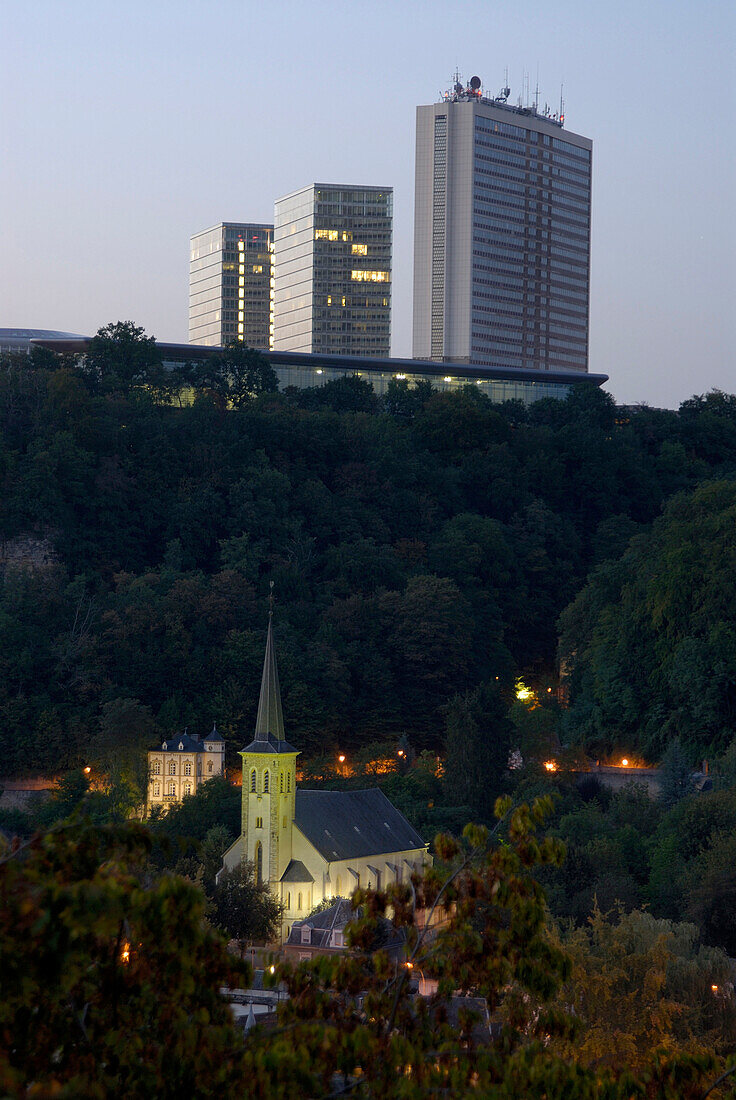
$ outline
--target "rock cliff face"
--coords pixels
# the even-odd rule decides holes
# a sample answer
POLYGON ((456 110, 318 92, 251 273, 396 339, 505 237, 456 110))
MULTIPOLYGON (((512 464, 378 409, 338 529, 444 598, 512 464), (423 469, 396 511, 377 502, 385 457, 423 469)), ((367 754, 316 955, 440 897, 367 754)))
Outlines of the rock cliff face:
POLYGON ((40 570, 58 564, 59 558, 49 538, 40 538, 31 534, 17 536, 6 541, 0 541, 0 574, 13 569, 40 570))

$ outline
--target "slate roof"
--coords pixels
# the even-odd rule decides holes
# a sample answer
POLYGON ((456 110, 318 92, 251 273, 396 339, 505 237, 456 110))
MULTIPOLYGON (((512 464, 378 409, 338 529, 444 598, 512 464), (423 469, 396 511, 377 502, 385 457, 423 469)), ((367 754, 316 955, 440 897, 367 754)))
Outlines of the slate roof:
POLYGON ((314 878, 305 866, 302 861, 291 859, 281 878, 281 882, 308 883, 314 882, 314 878))
POLYGON ((182 751, 183 752, 202 752, 202 742, 185 733, 178 735, 174 735, 164 741, 161 747, 161 751, 172 752, 182 751))
POLYGON ((269 612, 268 630, 254 740, 240 752, 287 753, 294 753, 298 751, 285 740, 284 725, 278 671, 273 638, 272 612, 269 612))
POLYGON ((295 823, 304 835, 328 862, 424 848, 427 844, 404 817, 392 804, 379 788, 354 791, 296 790, 295 823))
POLYGON ((242 749, 240 753, 253 752, 261 752, 271 754, 297 753, 298 751, 291 744, 284 740, 279 740, 269 734, 263 737, 258 737, 242 749))
POLYGON ((211 742, 223 742, 225 740, 216 728, 216 724, 213 723, 213 728, 210 734, 206 736, 203 740, 204 743, 211 742))

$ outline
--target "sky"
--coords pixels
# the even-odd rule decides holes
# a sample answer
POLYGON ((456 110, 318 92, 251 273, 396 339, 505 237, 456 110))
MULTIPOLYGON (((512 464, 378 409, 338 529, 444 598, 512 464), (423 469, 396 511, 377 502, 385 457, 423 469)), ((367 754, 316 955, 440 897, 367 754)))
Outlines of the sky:
POLYGON ((465 79, 478 74, 488 95, 497 94, 508 74, 513 98, 539 81, 540 99, 556 106, 564 84, 566 128, 594 140, 590 371, 610 375, 607 388, 619 402, 669 407, 714 387, 736 392, 733 362, 736 339, 736 139, 736 7, 731 0, 561 0, 513 5, 471 0, 462 3, 294 0, 0 0, 0 327, 33 327, 91 334, 110 321, 133 320, 162 341, 187 341, 189 237, 218 221, 273 221, 273 199, 314 181, 395 187, 392 354, 411 356, 414 140, 415 106, 437 100, 457 67, 465 79))

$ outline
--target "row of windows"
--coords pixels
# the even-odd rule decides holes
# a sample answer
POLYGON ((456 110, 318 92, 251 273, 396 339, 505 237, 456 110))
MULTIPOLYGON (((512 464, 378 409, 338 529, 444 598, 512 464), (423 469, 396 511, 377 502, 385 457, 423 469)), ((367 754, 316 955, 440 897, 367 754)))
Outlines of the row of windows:
MULTIPOLYGON (((262 793, 269 793, 270 787, 270 773, 268 769, 263 771, 262 779, 262 793)), ((252 769, 250 779, 250 793, 257 793, 257 783, 258 777, 256 769, 252 769)), ((280 771, 279 776, 279 793, 283 794, 285 790, 284 773, 280 771)), ((286 772, 286 793, 291 793, 291 772, 286 772)))
MULTIPOLYGON (((193 766, 191 761, 186 761, 183 766, 183 774, 190 777, 193 773, 193 766)), ((152 766, 152 771, 153 775, 161 775, 161 761, 155 760, 152 766)), ((169 775, 177 775, 177 764, 175 760, 169 762, 169 775)), ((207 769, 210 774, 213 770, 213 764, 209 760, 207 769)), ((201 774, 201 763, 198 767, 198 774, 201 774)))
POLYGON ((552 147, 561 151, 578 159, 586 162, 590 162, 590 151, 579 147, 561 139, 556 137, 552 139, 552 147))
MULTIPOLYGON (((176 783, 170 780, 166 785, 166 795, 170 798, 176 798, 176 783)), ((183 785, 182 794, 185 796, 193 794, 191 782, 185 782, 183 785)), ((157 781, 153 786, 153 797, 161 797, 161 784, 157 781)))

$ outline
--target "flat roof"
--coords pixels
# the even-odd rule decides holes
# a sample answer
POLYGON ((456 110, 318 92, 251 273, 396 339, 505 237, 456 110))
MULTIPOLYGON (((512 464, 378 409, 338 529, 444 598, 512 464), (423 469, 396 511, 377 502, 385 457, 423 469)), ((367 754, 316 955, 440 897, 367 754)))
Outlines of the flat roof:
MULTIPOLYGON (((375 357, 280 351, 260 352, 274 366, 301 366, 305 368, 329 367, 340 370, 369 373, 389 373, 396 374, 465 377, 472 380, 491 379, 571 384, 588 383, 600 386, 609 380, 607 375, 578 371, 496 367, 482 364, 468 364, 445 361, 440 362, 392 357, 375 357)), ((165 360, 182 362, 207 359, 223 352, 223 347, 181 343, 156 342, 165 360)), ((84 353, 90 340, 89 336, 69 339, 35 339, 30 342, 61 353, 84 353)))

